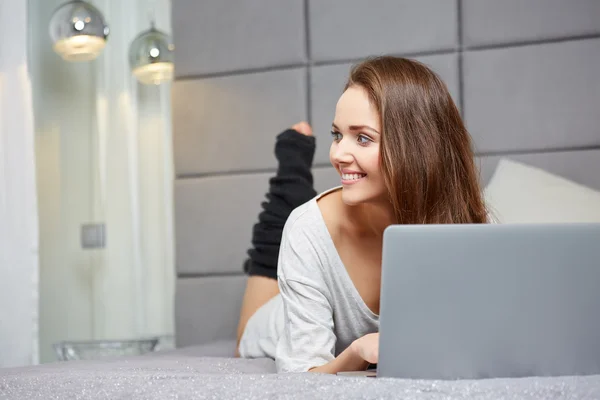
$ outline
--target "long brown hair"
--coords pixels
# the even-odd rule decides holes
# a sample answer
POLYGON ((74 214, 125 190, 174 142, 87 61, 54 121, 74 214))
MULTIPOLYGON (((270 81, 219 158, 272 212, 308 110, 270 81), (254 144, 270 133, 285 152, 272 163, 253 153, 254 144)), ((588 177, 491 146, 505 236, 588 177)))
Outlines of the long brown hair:
POLYGON ((407 224, 486 223, 488 219, 475 164, 471 138, 465 127, 458 110, 445 84, 435 73, 420 62, 403 58, 385 56, 365 60, 353 68, 345 88, 356 85, 366 90, 372 103, 377 109, 381 118, 382 135, 380 151, 380 161, 385 183, 396 218, 396 223, 407 224))

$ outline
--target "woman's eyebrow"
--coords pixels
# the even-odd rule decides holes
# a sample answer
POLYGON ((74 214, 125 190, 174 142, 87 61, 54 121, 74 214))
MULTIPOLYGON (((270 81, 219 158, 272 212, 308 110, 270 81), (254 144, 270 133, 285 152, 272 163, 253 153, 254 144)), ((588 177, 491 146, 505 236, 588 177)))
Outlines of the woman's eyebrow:
MULTIPOLYGON (((380 133, 376 130, 366 125, 352 125, 348 127, 350 131, 355 131, 367 129, 377 134, 379 134, 380 133)), ((332 127, 337 130, 340 131, 339 127, 336 126, 335 123, 332 123, 332 127)))

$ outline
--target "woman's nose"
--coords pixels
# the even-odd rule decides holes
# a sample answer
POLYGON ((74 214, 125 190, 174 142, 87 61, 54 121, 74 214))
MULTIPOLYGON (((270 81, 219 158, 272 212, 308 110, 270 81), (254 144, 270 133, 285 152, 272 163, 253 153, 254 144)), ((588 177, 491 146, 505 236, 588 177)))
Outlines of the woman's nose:
POLYGON ((352 155, 348 146, 348 142, 343 139, 338 142, 334 142, 332 145, 332 159, 337 163, 343 164, 344 163, 352 163, 352 155))

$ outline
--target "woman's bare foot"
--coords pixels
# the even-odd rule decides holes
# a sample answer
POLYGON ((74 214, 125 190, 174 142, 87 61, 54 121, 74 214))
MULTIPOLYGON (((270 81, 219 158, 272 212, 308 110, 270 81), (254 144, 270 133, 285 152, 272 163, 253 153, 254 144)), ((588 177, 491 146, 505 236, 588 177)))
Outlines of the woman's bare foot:
POLYGON ((311 136, 313 135, 311 126, 310 126, 307 122, 303 121, 292 126, 291 129, 295 130, 300 133, 307 136, 311 136))

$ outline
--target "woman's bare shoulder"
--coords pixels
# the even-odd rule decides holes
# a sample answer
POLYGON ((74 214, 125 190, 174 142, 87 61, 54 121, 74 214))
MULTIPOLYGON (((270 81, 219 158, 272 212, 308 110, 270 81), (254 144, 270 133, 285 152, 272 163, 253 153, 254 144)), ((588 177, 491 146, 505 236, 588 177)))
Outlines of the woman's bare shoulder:
POLYGON ((317 204, 321 213, 326 226, 331 234, 334 235, 336 231, 338 231, 343 219, 342 217, 346 206, 343 202, 342 197, 341 189, 337 189, 329 192, 318 199, 317 204))

